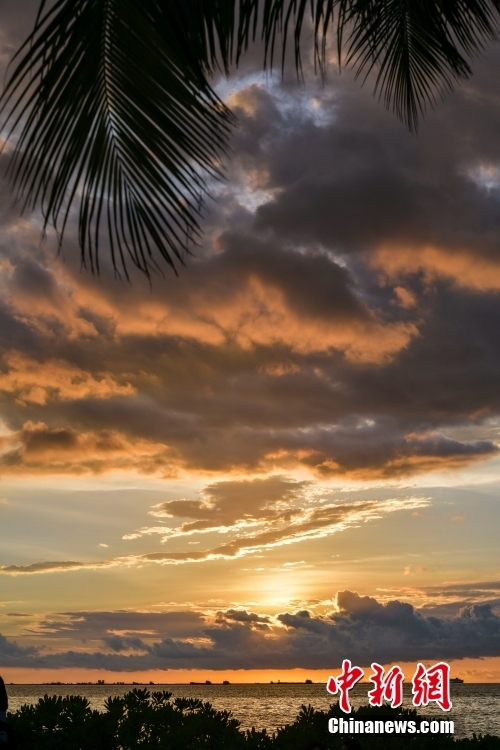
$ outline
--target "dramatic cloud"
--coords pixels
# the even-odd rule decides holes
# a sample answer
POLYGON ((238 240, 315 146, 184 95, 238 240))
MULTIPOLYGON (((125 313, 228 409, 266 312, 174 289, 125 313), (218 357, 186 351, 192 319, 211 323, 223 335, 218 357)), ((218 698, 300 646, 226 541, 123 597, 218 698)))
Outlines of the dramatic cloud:
POLYGON ((20 646, 15 642, 0 634, 0 656, 3 661, 29 659, 36 657, 38 650, 36 647, 24 647, 20 646))
POLYGON ((410 604, 396 600, 382 604, 373 598, 359 596, 356 592, 344 591, 336 594, 334 611, 322 616, 315 616, 308 610, 280 614, 275 617, 236 610, 204 615, 192 612, 162 613, 103 612, 89 613, 71 613, 65 620, 42 622, 37 630, 54 637, 101 640, 100 650, 76 649, 49 654, 42 648, 24 648, 5 638, 0 639, 0 648, 5 666, 26 666, 51 668, 70 667, 99 668, 120 671, 191 668, 222 669, 288 668, 338 669, 344 657, 365 667, 375 660, 382 663, 428 659, 454 659, 500 655, 500 613, 487 603, 465 606, 454 618, 422 614, 410 604))
POLYGON ((112 396, 126 396, 135 392, 131 384, 121 385, 112 378, 109 373, 103 373, 97 378, 90 374, 63 361, 49 361, 38 362, 14 351, 5 354, 3 358, 9 370, 4 374, 0 374, 0 391, 15 395, 18 403, 24 405, 27 401, 43 405, 50 399, 76 400, 83 398, 108 398, 112 396))
POLYGON ((321 498, 317 489, 310 488, 310 483, 277 476, 271 478, 246 481, 219 482, 208 486, 202 494, 202 500, 172 500, 156 505, 152 511, 153 515, 168 519, 192 519, 172 528, 166 525, 145 527, 138 531, 125 535, 125 539, 131 540, 150 535, 160 535, 164 543, 170 540, 188 537, 198 534, 222 534, 230 539, 215 547, 184 551, 164 551, 118 557, 99 562, 53 561, 31 563, 27 565, 5 565, 0 568, 0 573, 8 575, 38 574, 97 568, 138 565, 146 563, 177 564, 236 558, 283 546, 326 537, 398 511, 412 511, 430 505, 430 498, 420 497, 393 498, 382 500, 352 500, 348 502, 332 499, 328 491, 321 498))
POLYGON ((167 501, 159 504, 151 511, 151 515, 162 518, 185 518, 196 519, 173 529, 159 527, 144 529, 140 533, 161 533, 165 541, 172 536, 215 531, 224 532, 250 529, 269 524, 290 524, 305 511, 296 505, 298 501, 308 502, 306 492, 309 482, 301 482, 277 476, 265 479, 256 479, 248 481, 232 481, 216 483, 205 488, 202 493, 202 499, 194 501, 184 499, 167 501))
MULTIPOLYGON (((218 201, 206 221, 205 242, 178 279, 155 280, 152 290, 139 279, 128 287, 111 279, 104 262, 101 282, 80 272, 70 232, 63 263, 38 242, 36 221, 5 211, 0 228, 0 401, 7 434, 2 436, 0 463, 3 474, 78 474, 125 470, 171 478, 184 472, 269 473, 304 468, 317 477, 396 478, 437 470, 454 469, 498 455, 497 441, 486 424, 500 414, 497 374, 500 363, 496 333, 500 320, 497 292, 500 278, 498 204, 500 154, 495 133, 497 106, 494 97, 474 98, 466 87, 440 108, 416 139, 346 77, 334 79, 321 94, 240 81, 230 95, 240 120, 226 186, 218 187, 218 201)), ((496 51, 484 65, 476 86, 486 93, 495 87, 496 51)))
MULTIPOLYGON (((345 71, 338 77, 332 69, 324 86, 260 78, 261 55, 253 49, 234 78, 217 84, 238 116, 225 182, 213 186, 215 199, 203 220, 204 237, 179 274, 124 283, 114 278, 102 239, 100 279, 81 270, 75 217, 71 216, 60 256, 52 236, 40 244, 40 216, 18 213, 4 178, 0 178, 0 473, 6 485, 0 505, 7 541, 0 561, 6 634, 0 637, 1 667, 86 667, 120 671, 158 669, 338 668, 344 657, 360 662, 500 656, 500 595, 493 535, 498 514, 495 490, 483 484, 458 491, 456 472, 483 461, 485 471, 462 472, 476 482, 498 477, 500 435, 500 161, 498 75, 500 48, 494 47, 476 67, 476 75, 428 116, 416 138, 345 71), (268 601, 293 601, 277 616, 242 592, 260 592, 258 580, 268 601), (326 601, 332 579, 377 598, 344 591, 326 601), (148 611, 162 599, 182 602, 176 610, 148 611), (78 611, 70 613, 67 593, 77 583, 78 611), (333 534, 339 556, 324 555, 333 534), (273 594, 285 578, 291 589, 273 594), (122 611, 102 611, 110 601, 122 611)), ((0 37, 0 70, 27 33, 37 1, 7 0, 0 37)), ((0 156, 0 175, 8 165, 8 150, 0 156)))
POLYGON ((144 473, 152 473, 161 469, 166 472, 169 459, 169 452, 166 446, 141 440, 128 441, 123 434, 103 429, 97 432, 86 432, 80 433, 69 427, 51 428, 42 422, 34 423, 26 421, 21 430, 8 436, 0 437, 0 469, 1 473, 27 474, 79 474, 91 472, 97 474, 115 469, 130 469, 135 467, 144 473))

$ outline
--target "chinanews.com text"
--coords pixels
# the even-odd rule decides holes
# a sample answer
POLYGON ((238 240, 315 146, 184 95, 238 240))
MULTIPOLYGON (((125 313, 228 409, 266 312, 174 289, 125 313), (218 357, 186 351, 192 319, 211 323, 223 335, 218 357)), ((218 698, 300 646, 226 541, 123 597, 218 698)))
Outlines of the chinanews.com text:
POLYGON ((376 719, 369 719, 333 717, 328 722, 329 733, 344 735, 363 734, 454 734, 454 722, 450 720, 419 717, 415 719, 407 720, 380 716, 376 719))

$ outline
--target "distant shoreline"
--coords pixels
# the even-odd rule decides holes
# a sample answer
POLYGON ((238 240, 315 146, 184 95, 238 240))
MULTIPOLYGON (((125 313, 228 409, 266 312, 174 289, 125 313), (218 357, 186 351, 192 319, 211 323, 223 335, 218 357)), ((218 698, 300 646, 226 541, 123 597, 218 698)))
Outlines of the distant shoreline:
MULTIPOLYGON (((237 685, 247 686, 250 685, 271 685, 275 686, 286 685, 294 685, 311 686, 326 685, 326 680, 317 682, 309 681, 292 681, 240 682, 231 682, 227 683, 219 682, 178 682, 174 683, 162 682, 106 682, 102 683, 90 682, 53 682, 31 683, 5 683, 9 686, 42 687, 154 687, 176 686, 191 687, 229 687, 237 685)), ((453 683, 454 688, 460 684, 467 686, 476 685, 496 685, 500 684, 499 682, 478 683, 470 682, 465 683, 453 683)), ((359 685, 367 685, 369 681, 361 681, 359 685)))
POLYGON ((11 686, 42 687, 40 686, 53 687, 62 687, 66 686, 81 687, 91 686, 94 687, 144 687, 167 686, 212 687, 218 686, 251 685, 324 685, 327 681, 313 682, 298 681, 298 682, 271 681, 269 682, 234 682, 230 683, 214 682, 210 683, 202 682, 186 682, 176 683, 158 682, 154 683, 148 682, 134 682, 130 683, 120 682, 106 682, 102 683, 88 682, 81 682, 71 683, 63 682, 21 683, 6 683, 6 685, 11 686))

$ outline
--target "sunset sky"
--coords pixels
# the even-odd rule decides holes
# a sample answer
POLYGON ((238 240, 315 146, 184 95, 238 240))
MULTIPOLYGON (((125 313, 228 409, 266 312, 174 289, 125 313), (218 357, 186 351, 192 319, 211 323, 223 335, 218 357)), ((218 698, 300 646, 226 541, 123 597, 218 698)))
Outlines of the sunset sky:
MULTIPOLYGON (((76 225, 70 226, 58 258, 53 237, 41 244, 39 216, 19 213, 5 180, 0 193, 0 666, 5 681, 79 680, 234 681, 322 678, 340 668, 343 657, 365 667, 375 660, 384 664, 451 661, 453 673, 469 681, 500 681, 500 132, 499 45, 474 64, 475 75, 429 114, 415 137, 345 70, 340 77, 333 62, 325 86, 306 68, 306 84, 298 87, 293 71, 267 79, 260 73, 261 54, 254 50, 239 71, 216 87, 238 117, 224 183, 215 184, 203 224, 203 242, 176 277, 168 270, 151 284, 136 274, 131 284, 115 279, 103 255, 100 279, 80 268, 76 225)), ((37 0, 1 0, 0 59, 2 71, 32 22, 37 0)), ((8 151, 0 158, 3 176, 8 151)))

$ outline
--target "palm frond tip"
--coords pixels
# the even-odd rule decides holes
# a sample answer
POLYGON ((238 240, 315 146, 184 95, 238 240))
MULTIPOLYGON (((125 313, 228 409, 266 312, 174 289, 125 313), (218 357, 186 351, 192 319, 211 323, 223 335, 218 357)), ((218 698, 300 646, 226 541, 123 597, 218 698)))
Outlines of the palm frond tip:
POLYGON ((199 221, 207 177, 218 177, 220 162, 234 118, 208 84, 203 64, 191 50, 183 56, 185 41, 175 28, 166 29, 157 2, 127 0, 60 0, 40 17, 33 32, 17 56, 3 98, 3 110, 8 110, 11 129, 22 128, 9 170, 19 197, 29 206, 41 206, 46 227, 50 221, 62 236, 73 205, 79 204, 79 237, 83 263, 88 263, 93 271, 99 271, 99 235, 103 224, 107 227, 113 266, 127 273, 127 258, 148 275, 155 266, 155 250, 173 267, 189 249, 189 243, 200 234, 199 221))
POLYGON ((288 42, 293 36, 295 67, 300 75, 303 31, 313 25, 315 62, 324 74, 327 37, 336 37, 338 55, 364 79, 374 70, 376 94, 414 131, 423 113, 457 81, 471 75, 469 61, 489 40, 498 38, 500 0, 55 0, 51 8, 42 0, 34 30, 13 61, 1 104, 11 130, 21 130, 9 171, 18 195, 27 206, 41 207, 46 227, 51 222, 62 237, 73 207, 77 207, 82 262, 99 272, 99 237, 104 226, 108 236, 113 267, 127 274, 127 261, 131 261, 146 274, 158 269, 157 254, 174 268, 200 234, 200 216, 209 178, 220 177, 220 166, 235 119, 208 82, 215 71, 229 72, 232 63, 238 64, 252 40, 262 40, 265 66, 273 67, 279 41, 283 69, 288 42))

